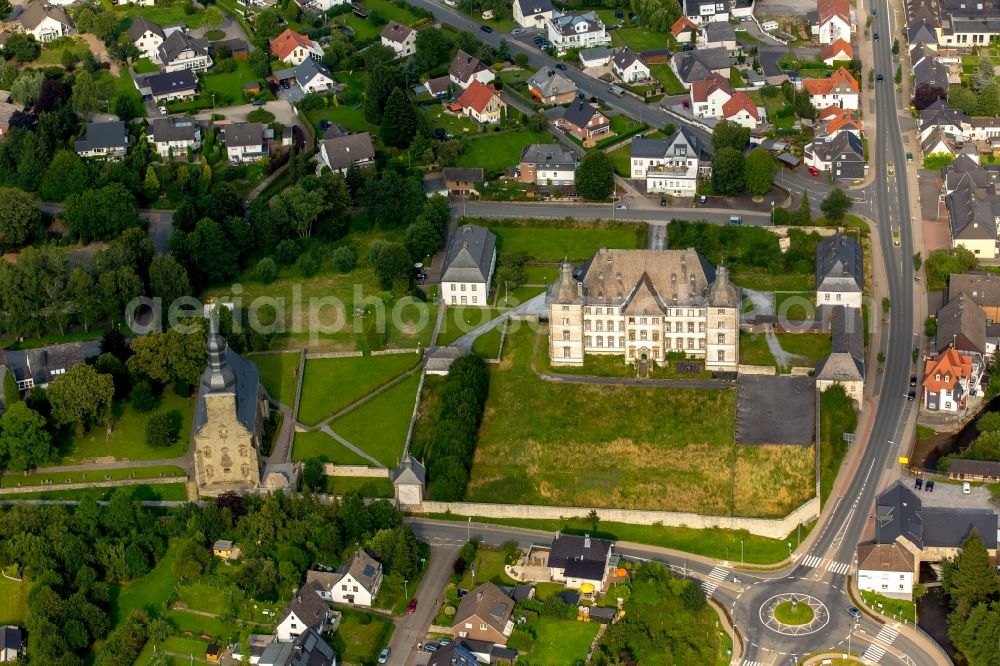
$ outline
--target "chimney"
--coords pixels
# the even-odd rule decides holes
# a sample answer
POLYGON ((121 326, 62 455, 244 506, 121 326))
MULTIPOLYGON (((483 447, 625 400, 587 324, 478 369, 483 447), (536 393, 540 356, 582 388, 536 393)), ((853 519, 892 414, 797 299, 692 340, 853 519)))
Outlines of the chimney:
POLYGON ((483 595, 482 591, 478 591, 480 592, 477 592, 477 603, 481 602, 483 597, 483 595))

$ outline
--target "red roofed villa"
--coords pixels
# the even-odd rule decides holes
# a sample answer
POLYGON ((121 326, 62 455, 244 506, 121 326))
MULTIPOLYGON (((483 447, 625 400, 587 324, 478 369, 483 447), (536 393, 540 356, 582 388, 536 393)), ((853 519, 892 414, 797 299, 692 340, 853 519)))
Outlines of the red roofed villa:
POLYGON ((926 410, 956 413, 966 409, 968 396, 975 393, 978 382, 977 369, 973 356, 963 354, 951 347, 935 359, 930 359, 925 362, 925 375, 923 383, 923 406, 926 410))
POLYGON ((832 66, 835 62, 842 61, 851 61, 854 57, 853 48, 849 42, 839 37, 832 43, 823 47, 820 52, 820 58, 826 64, 832 66))
POLYGON ((756 105, 745 92, 737 91, 731 97, 722 107, 723 118, 737 123, 744 127, 752 129, 756 127, 760 121, 760 115, 756 105))
POLYGON ((280 60, 294 66, 298 65, 310 57, 318 61, 322 59, 324 52, 320 46, 309 38, 290 29, 285 30, 277 37, 270 42, 271 53, 280 60))
POLYGON ((694 40, 694 36, 697 31, 697 25, 685 16, 681 16, 672 26, 671 31, 677 42, 682 43, 689 43, 694 40))
POLYGON ((501 99, 498 93, 492 86, 485 85, 474 79, 458 99, 458 105, 464 114, 482 124, 499 123, 502 110, 506 108, 506 104, 501 99))

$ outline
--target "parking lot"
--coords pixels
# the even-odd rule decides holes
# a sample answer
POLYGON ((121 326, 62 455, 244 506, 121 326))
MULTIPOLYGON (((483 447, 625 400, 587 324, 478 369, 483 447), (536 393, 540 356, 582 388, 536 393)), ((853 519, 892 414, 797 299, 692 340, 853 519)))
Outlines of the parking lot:
MULTIPOLYGON (((912 477, 909 481, 909 487, 917 493, 924 507, 960 508, 965 509, 982 509, 995 510, 996 508, 991 502, 990 492, 986 486, 977 486, 973 485, 969 494, 963 494, 961 483, 949 483, 939 479, 935 479, 935 484, 932 492, 928 492, 924 489, 917 491, 914 487, 914 480, 912 477)), ((925 485, 928 479, 923 479, 925 485)))

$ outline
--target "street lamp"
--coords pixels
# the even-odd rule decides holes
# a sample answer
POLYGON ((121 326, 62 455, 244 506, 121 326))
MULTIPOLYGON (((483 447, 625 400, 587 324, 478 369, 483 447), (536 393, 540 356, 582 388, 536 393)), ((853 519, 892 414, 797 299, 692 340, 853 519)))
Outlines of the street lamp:
POLYGON ((471 516, 468 517, 467 528, 467 540, 471 541, 471 516))
POLYGON ((741 567, 743 566, 744 562, 744 542, 742 538, 740 539, 741 549, 741 567))
POLYGON ((409 596, 408 595, 408 580, 404 579, 404 598, 409 596))

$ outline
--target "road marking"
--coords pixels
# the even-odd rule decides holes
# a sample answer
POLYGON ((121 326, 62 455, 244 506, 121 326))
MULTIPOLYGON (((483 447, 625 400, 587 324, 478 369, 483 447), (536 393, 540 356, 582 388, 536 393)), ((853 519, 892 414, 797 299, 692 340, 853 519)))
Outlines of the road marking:
POLYGON ((874 639, 887 645, 891 645, 894 639, 898 636, 899 632, 885 624, 874 639))
POLYGON ((862 661, 866 663, 878 663, 881 658, 885 655, 885 649, 874 643, 872 643, 865 651, 862 655, 862 661))
POLYGON ((727 578, 729 573, 728 571, 719 567, 715 567, 708 574, 709 579, 701 583, 701 587, 705 592, 707 596, 711 596, 717 588, 719 584, 727 578))
POLYGON ((827 571, 837 574, 847 574, 850 568, 850 564, 837 562, 831 560, 826 567, 827 571))
POLYGON ((762 666, 764 665, 760 662, 755 661, 743 660, 741 666, 762 666))
POLYGON ((816 556, 810 555, 802 560, 801 564, 807 567, 814 568, 819 568, 824 559, 816 556))

